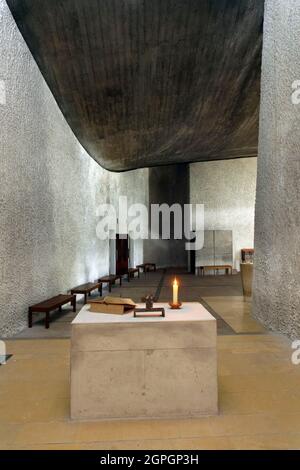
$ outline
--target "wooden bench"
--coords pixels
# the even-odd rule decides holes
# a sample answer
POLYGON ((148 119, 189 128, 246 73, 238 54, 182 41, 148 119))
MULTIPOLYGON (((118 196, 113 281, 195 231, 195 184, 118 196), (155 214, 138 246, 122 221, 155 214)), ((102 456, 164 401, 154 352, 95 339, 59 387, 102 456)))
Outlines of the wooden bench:
POLYGON ((134 279, 135 273, 138 273, 138 277, 140 277, 140 270, 137 266, 136 268, 129 268, 128 271, 127 275, 128 279, 128 282, 130 282, 130 278, 133 277, 134 279))
POLYGON ((200 272, 200 275, 204 276, 206 271, 215 271, 218 275, 220 270, 225 270, 226 275, 229 275, 229 272, 232 276, 232 266, 230 265, 219 265, 211 266, 213 265, 209 265, 205 266, 200 266, 196 268, 198 276, 200 272))
POLYGON ((61 294, 57 296, 37 304, 29 307, 28 314, 28 324, 29 328, 32 328, 32 321, 33 313, 45 313, 46 317, 45 318, 45 328, 48 329, 50 324, 50 312, 57 309, 61 312, 62 310, 62 306, 66 304, 71 303, 73 307, 73 311, 76 312, 76 295, 65 295, 61 294))
POLYGON ((87 297, 91 295, 91 292, 97 289, 99 291, 99 295, 102 296, 102 282, 98 282, 94 283, 87 283, 76 287, 71 290, 71 293, 72 295, 77 294, 83 294, 84 296, 84 302, 86 305, 87 301, 87 297))
POLYGON ((154 263, 144 263, 136 266, 138 267, 136 268, 141 269, 146 275, 146 272, 152 271, 150 270, 156 271, 156 264, 154 263))
POLYGON ((120 286, 122 286, 122 276, 120 275, 107 275, 109 276, 104 276, 99 279, 98 278, 98 283, 99 282, 103 283, 108 284, 109 288, 109 292, 111 292, 112 287, 116 282, 118 279, 120 283, 120 286))
POLYGON ((148 272, 152 270, 155 272, 156 272, 156 264, 154 263, 146 263, 146 271, 148 272))

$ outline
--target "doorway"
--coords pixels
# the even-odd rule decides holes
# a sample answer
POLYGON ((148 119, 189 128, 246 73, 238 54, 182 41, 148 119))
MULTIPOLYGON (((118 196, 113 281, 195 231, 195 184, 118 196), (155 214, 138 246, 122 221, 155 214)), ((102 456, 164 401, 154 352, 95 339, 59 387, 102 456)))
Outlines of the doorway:
POLYGON ((116 239, 116 274, 118 275, 122 275, 127 273, 128 271, 129 255, 129 244, 128 235, 123 235, 117 234, 116 239))

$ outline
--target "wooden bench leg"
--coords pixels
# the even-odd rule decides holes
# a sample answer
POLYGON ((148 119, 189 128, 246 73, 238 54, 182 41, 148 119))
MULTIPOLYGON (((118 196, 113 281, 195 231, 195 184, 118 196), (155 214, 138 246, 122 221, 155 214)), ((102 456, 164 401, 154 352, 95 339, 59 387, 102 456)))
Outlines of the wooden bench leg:
POLYGON ((102 283, 99 287, 98 292, 99 290, 99 295, 102 296, 102 283))
POLYGON ((120 286, 122 286, 122 276, 120 276, 120 286))
POLYGON ((88 303, 87 302, 87 293, 85 293, 84 296, 84 304, 88 303))
POLYGON ((31 328, 32 328, 32 315, 33 317, 32 313, 31 308, 29 308, 28 313, 28 327, 31 328))
POLYGON ((109 284, 109 292, 111 292, 112 288, 112 283, 111 282, 107 283, 109 284))
POLYGON ((45 328, 48 329, 49 329, 50 323, 50 313, 48 312, 46 312, 45 323, 45 328))
POLYGON ((71 304, 73 307, 73 312, 76 312, 76 295, 74 295, 72 300, 71 304))

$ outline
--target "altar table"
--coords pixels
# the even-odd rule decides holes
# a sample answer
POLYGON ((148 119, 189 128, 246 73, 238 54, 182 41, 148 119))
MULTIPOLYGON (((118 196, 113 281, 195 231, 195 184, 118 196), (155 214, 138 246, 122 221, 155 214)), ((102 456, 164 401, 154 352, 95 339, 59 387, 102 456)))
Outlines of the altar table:
POLYGON ((216 319, 199 303, 184 303, 181 310, 171 310, 166 303, 156 303, 154 307, 164 307, 167 317, 133 317, 133 311, 122 316, 89 312, 89 305, 84 306, 72 323, 71 354, 71 418, 76 419, 116 419, 175 418, 186 418, 217 414, 218 409, 217 360, 216 340, 217 336, 216 319))

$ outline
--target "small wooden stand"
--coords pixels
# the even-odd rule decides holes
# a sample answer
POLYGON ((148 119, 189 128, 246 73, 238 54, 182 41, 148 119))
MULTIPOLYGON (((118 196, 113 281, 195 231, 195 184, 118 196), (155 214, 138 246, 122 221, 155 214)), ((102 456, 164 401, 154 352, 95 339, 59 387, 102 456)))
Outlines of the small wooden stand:
POLYGON ((165 309, 163 308, 135 308, 134 311, 134 317, 165 317, 165 309), (157 312, 160 312, 160 315, 157 315, 157 312), (136 315, 140 313, 142 314, 140 315, 136 315))

